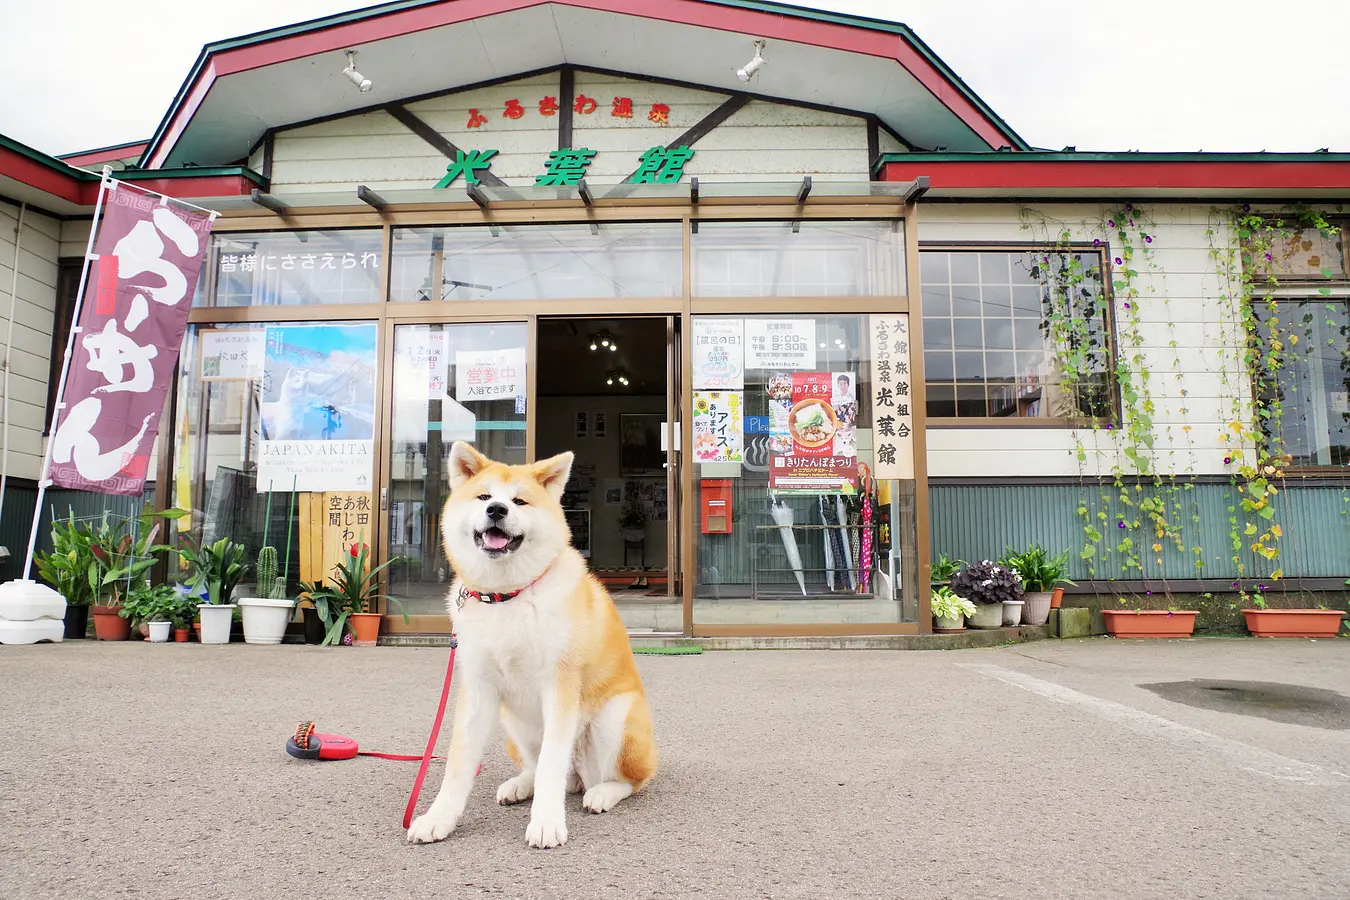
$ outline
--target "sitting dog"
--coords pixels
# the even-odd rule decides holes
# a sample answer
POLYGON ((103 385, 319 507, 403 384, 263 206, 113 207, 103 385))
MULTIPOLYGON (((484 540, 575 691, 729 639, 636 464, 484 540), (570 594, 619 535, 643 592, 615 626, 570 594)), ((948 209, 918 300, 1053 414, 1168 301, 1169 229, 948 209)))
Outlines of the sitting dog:
POLYGON ((466 443, 456 442, 449 456, 451 493, 442 513, 443 546, 456 574, 448 606, 460 645, 453 733, 443 785, 430 808, 410 825, 408 840, 417 844, 443 840, 456 829, 498 713, 507 736, 506 749, 521 771, 498 788, 497 801, 504 806, 534 798, 525 840, 532 847, 551 848, 567 842, 565 794, 584 791, 582 806, 593 813, 605 812, 649 782, 657 767, 651 717, 626 630, 605 587, 589 573, 582 557, 572 548, 560 501, 574 458, 570 452, 526 466, 509 466, 491 461, 466 443))

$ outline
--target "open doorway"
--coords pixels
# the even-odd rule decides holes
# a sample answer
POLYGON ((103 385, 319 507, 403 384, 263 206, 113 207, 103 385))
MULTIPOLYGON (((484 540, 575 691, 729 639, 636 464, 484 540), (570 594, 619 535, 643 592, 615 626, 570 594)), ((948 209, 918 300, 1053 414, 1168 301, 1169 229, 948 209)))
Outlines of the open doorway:
POLYGON ((587 558, 593 573, 606 584, 631 632, 681 632, 682 606, 672 573, 670 548, 676 545, 677 514, 673 513, 669 490, 671 474, 665 436, 671 392, 670 328, 667 317, 617 317, 605 319, 581 318, 539 318, 537 334, 537 387, 536 458, 571 450, 576 456, 563 503, 576 547, 587 558))

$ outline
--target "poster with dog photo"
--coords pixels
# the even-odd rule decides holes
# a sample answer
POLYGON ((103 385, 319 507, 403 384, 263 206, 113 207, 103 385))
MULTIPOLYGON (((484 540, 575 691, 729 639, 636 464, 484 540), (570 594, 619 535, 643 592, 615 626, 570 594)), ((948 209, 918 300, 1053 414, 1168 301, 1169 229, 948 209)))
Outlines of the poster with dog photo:
POLYGON ((257 485, 260 493, 269 489, 309 491, 370 490, 373 482, 373 457, 376 338, 376 324, 273 325, 266 328, 261 408, 261 427, 257 485))

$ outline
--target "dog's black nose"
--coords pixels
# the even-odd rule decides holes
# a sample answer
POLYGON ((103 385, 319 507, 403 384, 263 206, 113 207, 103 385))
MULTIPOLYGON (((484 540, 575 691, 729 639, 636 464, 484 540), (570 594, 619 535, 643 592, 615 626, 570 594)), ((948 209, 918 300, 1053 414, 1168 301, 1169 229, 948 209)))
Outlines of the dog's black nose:
POLYGON ((490 520, 494 522, 498 522, 505 518, 509 511, 508 506, 503 503, 494 501, 489 503, 486 508, 486 513, 490 520))

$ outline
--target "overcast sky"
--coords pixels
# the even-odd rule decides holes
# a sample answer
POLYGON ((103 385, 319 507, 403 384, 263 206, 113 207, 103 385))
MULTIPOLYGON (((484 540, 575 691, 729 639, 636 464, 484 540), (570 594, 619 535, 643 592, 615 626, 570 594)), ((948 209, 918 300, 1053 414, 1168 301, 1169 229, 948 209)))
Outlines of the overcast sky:
MULTIPOLYGON (((1034 147, 1109 150, 1350 151, 1350 69, 1343 54, 1350 43, 1350 0, 1306 0, 1297 4, 1249 0, 1122 0, 1100 4, 1023 0, 816 0, 802 4, 906 23, 999 114, 1034 147)), ((204 44, 371 4, 338 0, 229 0, 225 2, 134 0, 116 5, 88 0, 0 0, 0 133, 54 155, 150 137, 204 44)))

